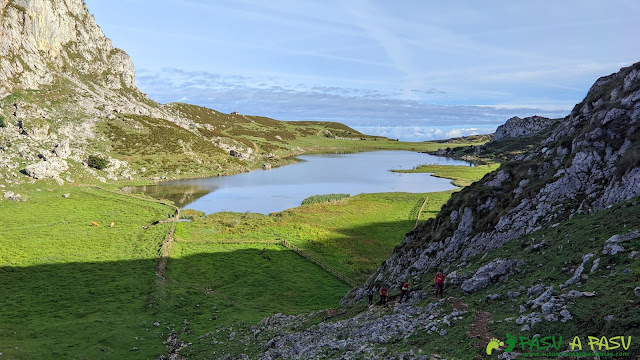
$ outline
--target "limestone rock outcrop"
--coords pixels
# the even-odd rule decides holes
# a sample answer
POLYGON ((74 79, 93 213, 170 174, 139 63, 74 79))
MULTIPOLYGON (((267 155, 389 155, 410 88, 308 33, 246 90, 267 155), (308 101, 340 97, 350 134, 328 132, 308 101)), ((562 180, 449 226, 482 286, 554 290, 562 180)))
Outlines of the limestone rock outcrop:
POLYGON ((24 170, 25 174, 36 179, 47 178, 59 178, 61 174, 68 169, 68 165, 66 161, 60 158, 53 157, 45 161, 45 160, 39 162, 28 166, 24 170))
POLYGON ((523 118, 516 117, 509 118, 506 123, 498 127, 492 138, 493 141, 495 141, 510 137, 512 138, 534 134, 541 132, 548 129, 557 122, 555 120, 538 116, 534 116, 523 118))
POLYGON ((75 77, 88 76, 98 84, 106 85, 107 79, 104 74, 112 79, 110 88, 118 88, 122 86, 135 87, 135 74, 132 62, 128 55, 118 49, 114 49, 110 40, 104 35, 82 0, 4 0, 0 3, 3 13, 0 31, 0 97, 6 96, 17 88, 36 89, 43 85, 52 83, 61 72, 75 77))

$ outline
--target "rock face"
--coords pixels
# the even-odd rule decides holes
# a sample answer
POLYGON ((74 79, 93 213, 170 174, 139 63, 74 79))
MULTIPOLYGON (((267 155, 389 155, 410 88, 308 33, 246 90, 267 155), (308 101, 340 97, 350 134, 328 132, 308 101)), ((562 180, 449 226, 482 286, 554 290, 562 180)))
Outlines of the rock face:
POLYGON ((56 72, 66 72, 73 73, 73 69, 81 74, 93 77, 97 83, 113 88, 135 87, 135 74, 132 62, 128 55, 121 51, 113 48, 110 40, 106 38, 87 9, 82 0, 51 1, 47 0, 2 0, 0 4, 3 12, 2 25, 0 29, 0 97, 4 97, 17 88, 36 89, 45 84, 51 84, 56 78, 56 72))
MULTIPOLYGON (((445 267, 454 261, 485 253, 498 248, 509 241, 557 222, 566 220, 577 213, 592 213, 611 205, 640 195, 640 122, 640 62, 614 74, 598 79, 583 102, 577 105, 568 117, 554 124, 549 137, 536 149, 516 156, 498 170, 452 196, 436 218, 422 224, 408 234, 402 244, 366 283, 363 288, 371 287, 384 282, 394 284, 423 274, 431 269, 445 267)), ((348 303, 360 298, 362 292, 354 288, 342 301, 348 303)), ((622 246, 614 242, 609 242, 603 253, 620 252, 622 246)), ((508 128, 515 128, 513 118, 508 128)), ((500 134, 512 133, 504 128, 500 134)), ((550 123, 542 118, 541 125, 550 123)))
MULTIPOLYGON (((321 323, 303 330, 299 328, 316 317, 327 313, 323 311, 304 315, 292 316, 277 314, 264 319, 245 332, 225 334, 209 333, 200 337, 198 341, 206 341, 214 345, 233 340, 235 344, 245 345, 258 343, 263 350, 254 358, 261 359, 318 359, 322 358, 343 359, 434 359, 428 354, 421 355, 422 351, 409 350, 405 353, 397 353, 392 350, 380 350, 377 346, 405 341, 419 331, 436 341, 442 341, 448 330, 461 320, 470 316, 465 310, 444 311, 445 300, 430 303, 425 306, 418 305, 416 296, 408 302, 398 305, 391 312, 385 313, 380 309, 372 307, 352 318, 321 323)), ((233 358, 249 358, 241 355, 233 358)))
POLYGON ((513 269, 516 264, 515 260, 506 259, 504 260, 496 260, 478 269, 474 275, 469 279, 463 282, 460 288, 467 293, 474 292, 485 288, 493 283, 501 281, 506 278, 509 274, 513 272, 513 269))
MULTIPOLYGON (((197 127, 193 120, 185 118, 172 109, 149 100, 135 85, 135 69, 130 57, 120 49, 115 49, 90 14, 83 0, 0 0, 0 103, 0 114, 4 119, 0 132, 0 145, 9 164, 22 163, 28 166, 22 172, 35 178, 54 177, 66 170, 66 161, 80 165, 86 157, 97 150, 102 151, 101 145, 112 135, 109 127, 100 123, 116 119, 117 115, 148 116, 159 120, 153 126, 163 126, 161 122, 171 122, 194 134, 197 127), (24 90, 34 90, 28 98, 20 95, 24 90), (49 160, 54 155, 64 162, 49 160), (14 101, 10 99, 9 94, 17 94, 14 101)), ((111 178, 130 178, 132 171, 122 167, 117 174, 109 174, 111 178)), ((0 171, 6 168, 4 159, 0 159, 0 171)), ((15 184, 27 181, 16 175, 15 184)), ((130 124, 136 130, 140 129, 139 124, 130 124)), ((91 170, 85 167, 85 171, 92 176, 91 170)), ((73 167, 75 172, 81 167, 73 167)))
POLYGON ((66 161, 62 159, 58 158, 52 158, 47 161, 43 161, 27 166, 24 170, 25 174, 32 177, 36 179, 47 178, 59 178, 62 172, 66 171, 68 169, 68 165, 66 161))
POLYGON ((516 116, 516 117, 511 118, 504 124, 498 127, 492 138, 494 141, 510 137, 514 138, 517 137, 529 135, 541 132, 548 129, 557 122, 555 120, 538 116, 527 117, 523 119, 516 116))
POLYGON ((67 139, 58 144, 54 150, 54 153, 59 157, 63 159, 65 159, 69 156, 71 155, 70 145, 69 144, 69 140, 67 139))

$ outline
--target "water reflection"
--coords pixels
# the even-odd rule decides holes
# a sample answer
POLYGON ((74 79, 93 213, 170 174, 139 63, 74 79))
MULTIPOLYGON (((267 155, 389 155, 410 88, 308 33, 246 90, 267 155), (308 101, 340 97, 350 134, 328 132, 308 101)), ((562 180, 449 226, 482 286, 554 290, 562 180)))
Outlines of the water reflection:
POLYGON ((193 184, 177 184, 170 186, 161 186, 157 185, 141 186, 127 186, 120 189, 125 192, 134 194, 143 193, 157 199, 166 199, 174 202, 177 207, 182 208, 186 205, 191 203, 217 189, 216 186, 205 188, 199 185, 193 184))
POLYGON ((407 151, 375 151, 367 152, 340 154, 318 154, 299 156, 300 162, 266 171, 261 170, 229 176, 181 180, 162 182, 157 185, 140 187, 131 187, 131 192, 142 192, 153 197, 172 200, 180 207, 187 207, 209 213, 224 211, 268 213, 280 211, 300 205, 305 198, 316 194, 345 193, 353 195, 364 193, 397 192, 408 192, 419 193, 450 190, 456 188, 446 179, 432 177, 428 174, 408 174, 390 172, 391 169, 410 169, 423 164, 463 165, 468 166, 468 162, 407 151))

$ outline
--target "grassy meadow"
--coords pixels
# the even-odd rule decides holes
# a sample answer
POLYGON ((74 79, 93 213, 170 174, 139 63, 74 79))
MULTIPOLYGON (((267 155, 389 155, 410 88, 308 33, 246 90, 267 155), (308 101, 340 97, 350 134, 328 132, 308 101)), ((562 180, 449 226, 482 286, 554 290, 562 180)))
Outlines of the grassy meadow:
POLYGON ((162 334, 151 326, 154 300, 150 293, 155 285, 155 267, 159 249, 168 229, 168 224, 150 225, 155 221, 166 217, 171 208, 155 203, 120 196, 94 188, 32 189, 27 202, 0 202, 0 218, 4 219, 0 233, 0 281, 3 285, 3 295, 0 299, 2 318, 0 325, 0 352, 9 359, 62 358, 103 358, 126 357, 133 347, 139 347, 141 357, 148 357, 162 350, 161 342, 138 340, 142 338, 160 340, 162 334))
MULTIPOLYGON (((214 248, 219 244, 231 241, 247 241, 256 240, 276 242, 286 240, 346 276, 360 282, 365 280, 392 252, 394 247, 415 224, 417 213, 427 194, 392 193, 364 194, 342 199, 337 203, 324 202, 306 205, 269 215, 250 213, 214 213, 191 223, 187 222, 179 223, 176 230, 176 238, 179 244, 202 243, 214 248)), ((429 193, 429 200, 420 219, 426 219, 435 215, 450 196, 450 192, 429 193)))
POLYGON ((453 185, 460 187, 464 187, 469 185, 476 181, 480 180, 486 174, 495 170, 500 166, 496 163, 472 166, 448 165, 422 165, 410 170, 393 170, 394 172, 403 173, 431 173, 436 177, 451 179, 453 185))

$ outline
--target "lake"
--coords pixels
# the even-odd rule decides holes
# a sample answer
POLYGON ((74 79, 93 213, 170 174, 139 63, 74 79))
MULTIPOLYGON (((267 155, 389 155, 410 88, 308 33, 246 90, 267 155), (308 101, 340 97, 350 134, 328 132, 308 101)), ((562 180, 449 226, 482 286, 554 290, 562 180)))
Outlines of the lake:
POLYGON ((248 212, 267 214, 299 206, 304 199, 312 195, 336 193, 345 193, 353 195, 364 193, 399 192, 424 193, 455 189, 448 179, 437 178, 423 173, 393 173, 390 169, 410 169, 423 164, 466 165, 471 166, 468 162, 407 151, 373 151, 345 154, 316 154, 297 156, 300 162, 268 170, 260 170, 228 176, 180 180, 161 182, 156 185, 124 188, 125 191, 136 193, 142 192, 152 197, 173 200, 178 207, 200 210, 208 214, 221 211, 248 212))

